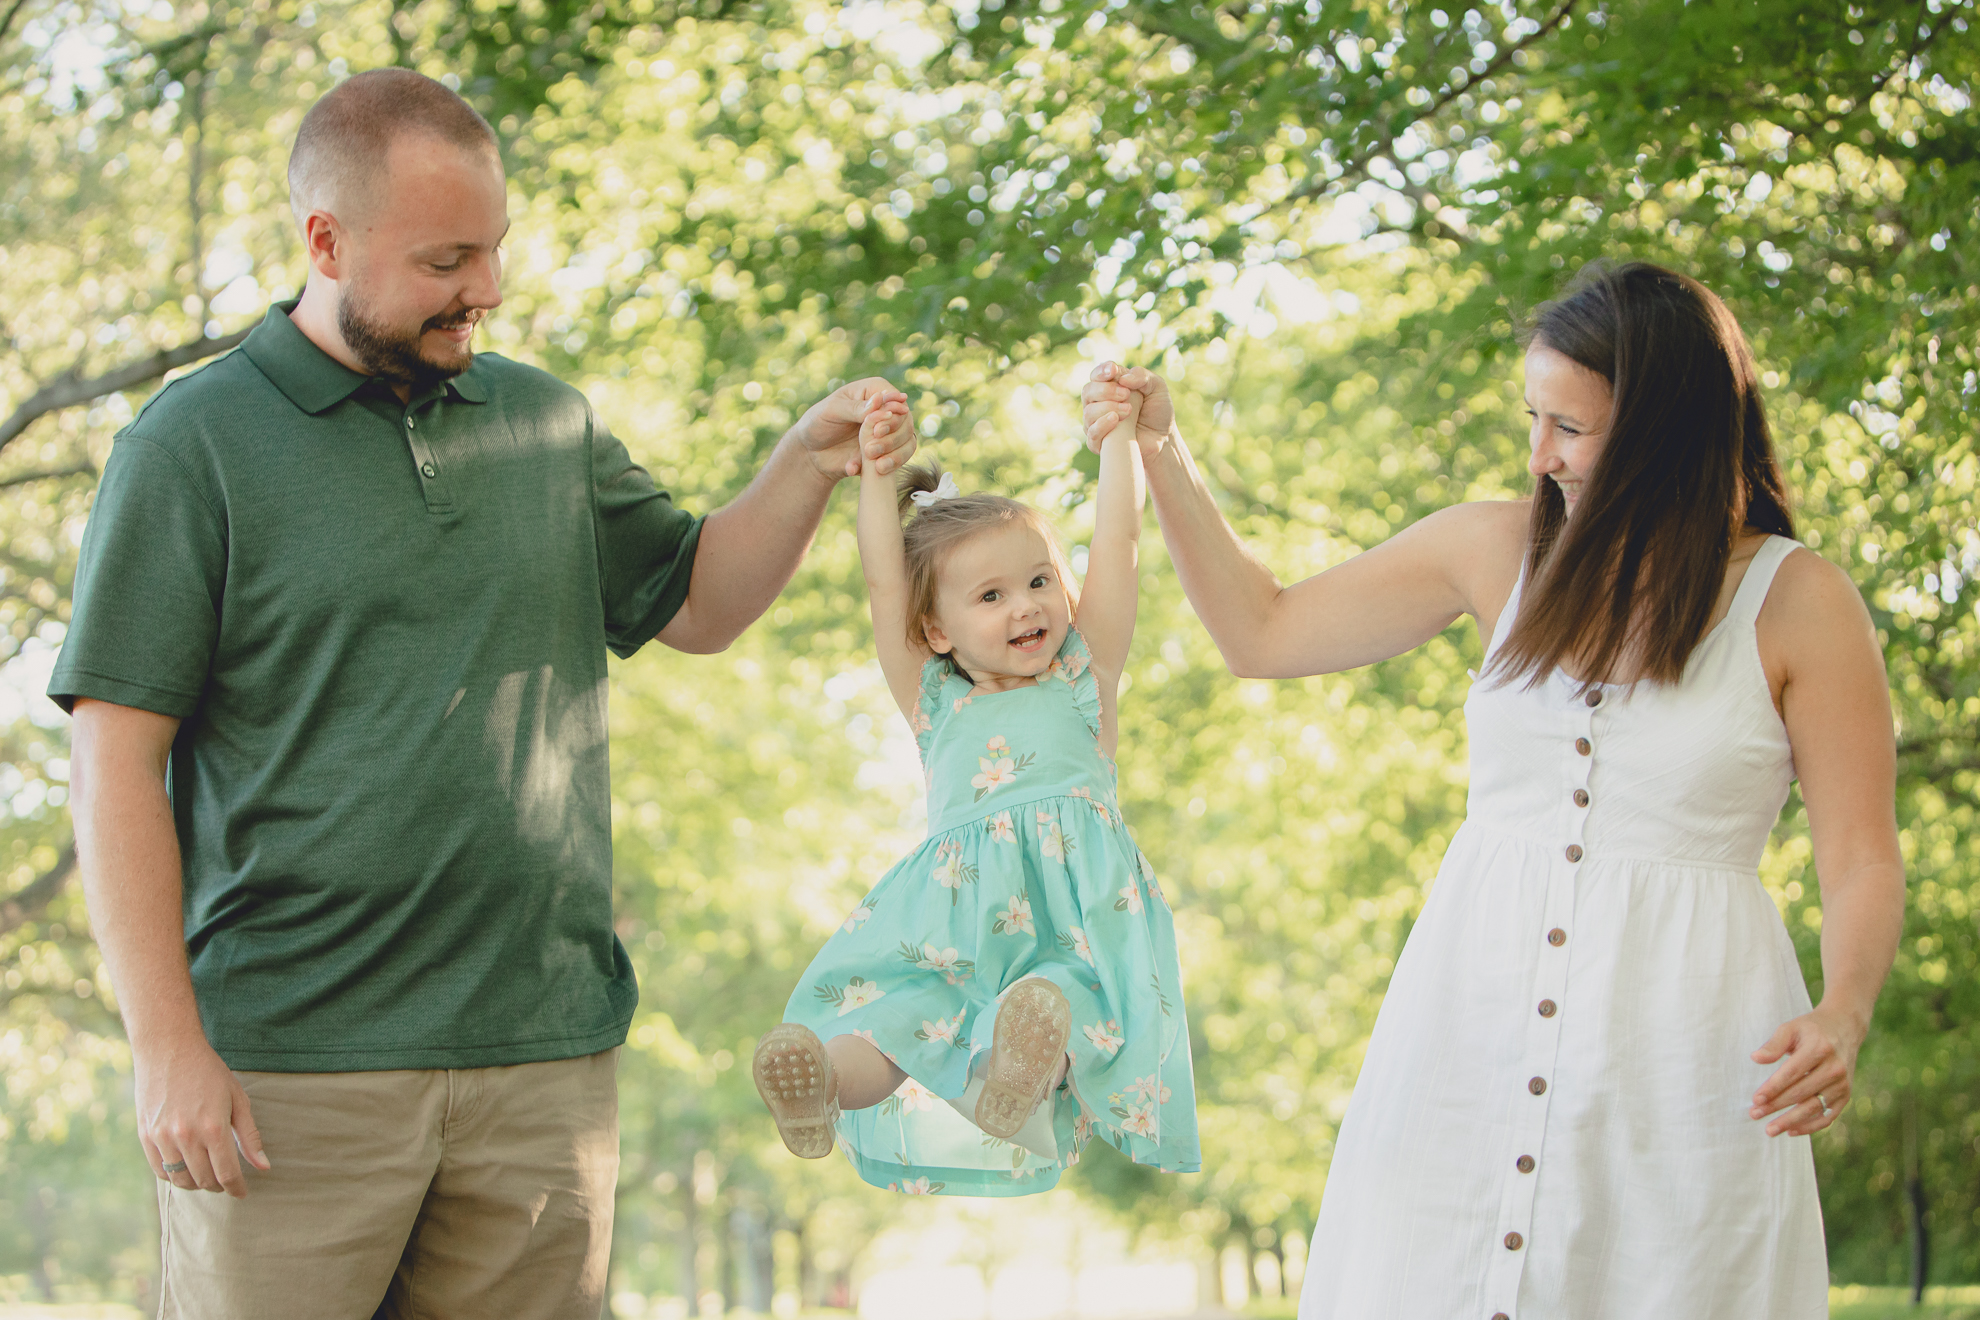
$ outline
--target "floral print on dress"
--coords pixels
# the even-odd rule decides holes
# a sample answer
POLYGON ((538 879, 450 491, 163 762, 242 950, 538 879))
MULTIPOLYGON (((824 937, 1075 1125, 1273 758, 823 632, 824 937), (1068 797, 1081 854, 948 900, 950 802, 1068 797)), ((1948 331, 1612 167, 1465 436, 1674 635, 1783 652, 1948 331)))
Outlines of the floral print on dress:
POLYGON ((990 817, 987 823, 989 838, 993 841, 1001 843, 1015 843, 1017 837, 1011 812, 1007 810, 990 817))
POLYGON ((1118 1021, 1109 1020, 1103 1024, 1082 1026, 1082 1032, 1094 1046, 1109 1055, 1116 1053, 1125 1043, 1125 1038, 1119 1034, 1120 1028, 1118 1021))
POLYGON ((859 976, 853 976, 843 988, 829 983, 816 985, 815 992, 820 999, 837 1006, 837 1015, 841 1016, 870 1004, 883 997, 886 993, 879 985, 859 976))
POLYGON ((998 934, 1035 934, 1031 904, 1023 895, 1012 895, 1005 909, 998 913, 993 924, 993 931, 998 934))
POLYGON ((855 908, 842 925, 842 929, 848 933, 854 932, 862 926, 872 917, 874 910, 870 900, 855 908))
POLYGON ((1127 912, 1133 915, 1138 915, 1144 910, 1139 882, 1131 882, 1118 891, 1119 895, 1113 905, 1114 910, 1127 912))
POLYGON ((1070 927, 1058 937, 1060 945, 1083 960, 1090 966, 1094 966, 1094 957, 1086 931, 1079 927, 1070 927))
POLYGON ((1086 671, 1090 663, 1090 656, 1083 650, 1077 653, 1056 657, 1047 670, 1047 676, 1072 685, 1086 671))
POLYGON ((940 1182, 931 1182, 925 1175, 910 1181, 906 1180, 888 1183, 886 1190, 908 1195, 929 1195, 939 1193, 944 1190, 944 1184, 940 1182))
POLYGON ((1020 757, 1015 755, 1003 735, 991 737, 986 744, 988 755, 978 756, 980 771, 970 782, 976 790, 975 800, 979 801, 990 793, 1012 782, 1035 761, 1035 753, 1028 753, 1020 757))
POLYGON ((1064 861, 1075 848, 1075 841, 1066 835, 1056 816, 1048 811, 1038 811, 1037 816, 1041 852, 1046 857, 1064 861))
POLYGON ((1109 1110, 1120 1120, 1121 1131, 1147 1137, 1158 1136, 1158 1127, 1154 1107, 1149 1104, 1129 1107, 1114 1107, 1109 1110))
POLYGON ((938 949, 931 943, 924 943, 919 949, 912 942, 903 942, 900 951, 904 961, 922 970, 942 973, 950 986, 958 986, 969 977, 974 967, 974 961, 960 957, 957 948, 938 949))
POLYGON ((920 1029, 914 1033, 916 1039, 934 1043, 941 1043, 961 1049, 969 1049, 968 1042, 960 1037, 961 1026, 967 1011, 966 1009, 956 1013, 953 1017, 946 1017, 923 1021, 920 1029))
POLYGON ((974 883, 979 875, 977 866, 962 862, 962 846, 959 842, 951 841, 938 846, 936 854, 936 865, 930 876, 945 888, 957 891, 951 895, 951 907, 959 901, 961 886, 966 883, 974 883))

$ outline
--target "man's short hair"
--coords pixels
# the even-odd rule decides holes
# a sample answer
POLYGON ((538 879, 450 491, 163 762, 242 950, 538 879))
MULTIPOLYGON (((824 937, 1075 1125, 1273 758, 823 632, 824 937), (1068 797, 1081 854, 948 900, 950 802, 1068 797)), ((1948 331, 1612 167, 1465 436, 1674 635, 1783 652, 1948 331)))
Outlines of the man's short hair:
POLYGON ((498 150, 496 136, 484 118, 458 94, 441 83, 413 70, 393 67, 358 73, 328 92, 307 112, 299 129, 288 166, 291 208, 300 224, 310 212, 337 200, 345 206, 362 200, 379 177, 391 142, 402 133, 424 131, 464 149, 498 150))

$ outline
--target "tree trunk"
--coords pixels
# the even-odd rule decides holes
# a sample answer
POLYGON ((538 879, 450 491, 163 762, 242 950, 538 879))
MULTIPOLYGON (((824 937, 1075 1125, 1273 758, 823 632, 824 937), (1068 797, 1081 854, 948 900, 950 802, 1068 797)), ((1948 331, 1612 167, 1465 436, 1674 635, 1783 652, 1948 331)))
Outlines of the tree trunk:
POLYGON ((679 1247, 678 1281, 686 1303, 687 1316, 693 1317, 699 1315, 700 1283, 698 1272, 698 1256, 700 1248, 699 1217, 696 1180, 691 1167, 678 1184, 681 1197, 683 1219, 679 1247))
POLYGON ((1910 1246, 1910 1280, 1913 1306, 1920 1306, 1929 1270, 1929 1235, 1926 1212, 1927 1201, 1922 1178, 1922 1158, 1916 1092, 1906 1092, 1901 1109, 1910 1246))
POLYGON ((809 1311, 817 1309, 822 1301, 817 1285, 815 1264, 813 1260, 805 1220, 795 1220, 791 1226, 796 1248, 796 1286, 801 1310, 809 1311))

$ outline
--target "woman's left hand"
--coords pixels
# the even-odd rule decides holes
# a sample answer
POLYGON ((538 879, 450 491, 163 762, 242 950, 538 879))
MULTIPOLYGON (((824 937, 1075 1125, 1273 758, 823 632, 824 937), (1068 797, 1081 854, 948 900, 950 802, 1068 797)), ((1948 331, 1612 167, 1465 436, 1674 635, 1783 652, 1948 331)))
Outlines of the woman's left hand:
POLYGON ((1856 1057, 1864 1035, 1831 1009, 1818 1008, 1781 1026, 1751 1058, 1759 1064, 1780 1064, 1756 1094, 1749 1114, 1755 1121, 1772 1117, 1766 1135, 1808 1135, 1828 1127, 1851 1097, 1856 1057))

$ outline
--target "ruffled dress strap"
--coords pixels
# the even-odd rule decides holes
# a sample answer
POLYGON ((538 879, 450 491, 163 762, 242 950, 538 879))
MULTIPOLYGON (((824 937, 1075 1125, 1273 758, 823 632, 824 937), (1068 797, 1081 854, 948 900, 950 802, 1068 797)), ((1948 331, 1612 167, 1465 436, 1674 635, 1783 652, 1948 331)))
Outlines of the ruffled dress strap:
POLYGON ((1076 708, 1094 737, 1099 738, 1101 725, 1100 697, 1090 651, 1083 636, 1076 627, 1069 627, 1066 639, 1040 682, 1061 682, 1067 685, 1076 708))
POLYGON ((952 681, 961 681, 943 655, 932 655, 923 666, 920 677, 920 691, 914 718, 910 721, 922 759, 926 765, 936 732, 954 709, 954 701, 946 692, 952 681))

